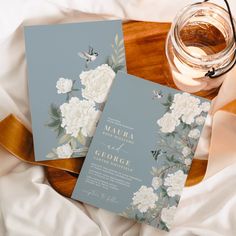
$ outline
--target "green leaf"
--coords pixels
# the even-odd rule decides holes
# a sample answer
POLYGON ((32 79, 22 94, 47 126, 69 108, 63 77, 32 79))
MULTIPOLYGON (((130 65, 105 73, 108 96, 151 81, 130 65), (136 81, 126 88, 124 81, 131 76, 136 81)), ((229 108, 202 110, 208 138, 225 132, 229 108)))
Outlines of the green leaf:
POLYGON ((119 54, 124 53, 124 49, 125 50, 123 46, 119 48, 118 51, 119 54))
POLYGON ((124 62, 124 58, 123 57, 119 59, 118 60, 119 65, 120 63, 124 62))
POLYGON ((119 41, 118 35, 117 33, 115 36, 115 44, 118 45, 118 39, 119 41))
POLYGON ((124 52, 118 54, 118 59, 123 58, 124 60, 125 54, 124 52))
POLYGON ((167 99, 171 104, 173 101, 173 96, 170 94, 169 93, 167 99))
POLYGON ((116 64, 116 61, 113 54, 111 57, 113 64, 116 64))
POLYGON ((64 132, 64 130, 60 125, 57 130, 58 134, 57 132, 57 137, 60 137, 64 132))
POLYGON ((70 98, 70 93, 67 93, 66 96, 66 101, 69 102, 70 98))
POLYGON ((113 68, 116 74, 119 70, 120 70, 124 69, 124 65, 118 65, 120 66, 116 66, 113 68))
POLYGON ((78 155, 77 153, 73 153, 72 156, 72 157, 85 157, 87 155, 88 151, 88 149, 82 149, 81 151, 80 149, 79 156, 78 155))
POLYGON ((169 107, 171 104, 168 102, 162 103, 163 106, 165 106, 169 107))
POLYGON ((124 47, 123 48, 124 42, 124 41, 125 40, 121 39, 118 44, 118 48, 119 47, 123 49, 124 47))
POLYGON ((51 158, 49 159, 54 158, 56 157, 56 154, 52 152, 48 153, 46 156, 46 158, 51 158))
POLYGON ((167 191, 164 187, 160 187, 162 194, 163 197, 168 197, 167 191))
POLYGON ((85 145, 86 143, 86 139, 82 134, 80 131, 77 137, 77 140, 80 144, 85 145))
POLYGON ((60 120, 56 119, 57 120, 54 120, 51 122, 47 124, 45 124, 49 127, 54 128, 59 126, 60 124, 60 120))
POLYGON ((72 149, 76 149, 77 147, 77 143, 76 139, 72 138, 70 142, 71 142, 71 145, 72 149))
POLYGON ((60 118, 60 111, 58 107, 54 104, 51 104, 50 109, 50 113, 52 116, 56 118, 60 118))
POLYGON ((67 143, 71 140, 71 136, 66 134, 62 136, 59 140, 59 144, 67 143))
POLYGON ((108 56, 106 63, 111 67, 113 67, 113 63, 110 56, 109 58, 108 56))

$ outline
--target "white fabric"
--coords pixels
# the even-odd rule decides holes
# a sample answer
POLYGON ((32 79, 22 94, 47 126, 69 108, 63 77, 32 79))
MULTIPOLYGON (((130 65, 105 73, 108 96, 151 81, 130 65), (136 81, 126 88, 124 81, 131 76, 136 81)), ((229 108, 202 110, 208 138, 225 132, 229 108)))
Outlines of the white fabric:
MULTIPOLYGON (((232 236, 236 234, 236 192, 235 188, 236 182, 236 162, 230 165, 196 186, 184 189, 176 216, 174 226, 170 233, 166 233, 145 225, 141 225, 108 212, 67 199, 58 194, 48 185, 42 168, 28 165, 20 162, 8 153, 0 148, 0 236, 84 236, 114 236, 118 235, 129 236, 163 235, 182 236, 196 235, 201 236, 232 236)), ((68 22, 75 22, 84 20, 107 19, 117 18, 153 21, 171 21, 178 9, 195 1, 179 0, 172 1, 160 0, 75 0, 9 0, 0 2, 0 115, 0 120, 10 113, 17 115, 30 129, 30 120, 28 104, 26 68, 24 49, 23 25, 68 22)), ((234 13, 236 13, 236 2, 232 0, 230 2, 234 13)), ((235 80, 230 80, 232 87, 236 87, 235 80)), ((223 86, 222 95, 226 95, 225 85, 223 86)), ((204 153, 206 153, 207 147, 203 145, 204 153)), ((219 104, 216 98, 215 105, 219 104)), ((232 92, 231 98, 235 97, 232 92)))

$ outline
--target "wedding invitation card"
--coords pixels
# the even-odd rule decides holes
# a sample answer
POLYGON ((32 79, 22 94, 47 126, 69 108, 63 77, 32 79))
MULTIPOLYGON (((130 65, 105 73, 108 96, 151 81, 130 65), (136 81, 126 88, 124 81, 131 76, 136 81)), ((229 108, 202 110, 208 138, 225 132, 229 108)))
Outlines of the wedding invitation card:
POLYGON ((121 21, 99 21, 95 22, 90 22, 54 25, 29 26, 25 27, 25 33, 26 53, 28 69, 29 85, 29 94, 31 111, 34 142, 35 157, 37 161, 47 160, 61 158, 79 157, 85 156, 93 136, 100 116, 107 98, 108 92, 118 70, 126 70, 125 55, 121 21))
POLYGON ((119 72, 115 79, 107 102, 93 139, 73 193, 72 198, 116 213, 122 216, 168 231, 173 223, 174 217, 192 160, 210 105, 208 100, 198 97, 123 73, 119 72))

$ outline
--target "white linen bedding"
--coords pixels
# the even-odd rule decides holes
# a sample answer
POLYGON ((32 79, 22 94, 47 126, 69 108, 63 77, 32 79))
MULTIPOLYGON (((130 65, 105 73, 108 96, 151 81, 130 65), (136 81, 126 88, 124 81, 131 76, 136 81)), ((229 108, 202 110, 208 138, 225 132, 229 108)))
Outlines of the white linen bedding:
MULTIPOLYGON (((22 163, 4 150, 0 148, 0 236, 121 236, 144 236, 155 235, 190 236, 194 235, 201 236, 230 236, 236 235, 236 162, 236 150, 231 150, 227 153, 230 161, 222 162, 216 166, 220 157, 214 158, 214 153, 211 153, 206 179, 198 185, 184 189, 176 215, 173 229, 168 233, 155 229, 149 226, 140 224, 115 215, 104 210, 95 208, 63 197, 57 193, 48 185, 42 168, 22 163)), ((24 48, 23 25, 69 22, 74 22, 86 20, 107 19, 119 18, 152 21, 171 21, 178 9, 195 1, 179 0, 171 1, 159 0, 49 0, 0 0, 0 120, 11 113, 18 116, 26 126, 30 128, 30 119, 28 103, 26 67, 24 48)), ((236 99, 236 69, 230 73, 213 105, 213 109, 216 109, 229 101, 236 99)), ((204 154, 208 152, 210 122, 201 141, 198 152, 204 154)), ((236 14, 236 2, 232 0, 230 2, 234 14, 236 14)), ((219 140, 220 142, 222 137, 216 136, 219 140)))

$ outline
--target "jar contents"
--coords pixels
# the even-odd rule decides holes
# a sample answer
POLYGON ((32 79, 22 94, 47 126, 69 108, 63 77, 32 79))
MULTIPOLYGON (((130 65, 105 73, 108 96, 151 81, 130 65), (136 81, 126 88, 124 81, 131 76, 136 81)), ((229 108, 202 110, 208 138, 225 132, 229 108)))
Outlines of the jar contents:
MULTIPOLYGON (((198 58, 203 58, 204 56, 216 54, 216 53, 220 52, 226 48, 226 42, 224 37, 222 33, 214 26, 210 24, 206 23, 199 22, 195 22, 187 25, 180 31, 180 37, 182 41, 186 48, 186 51, 191 55, 198 58)), ((205 78, 206 70, 201 70, 188 66, 188 62, 183 63, 174 55, 174 62, 179 72, 180 73, 173 71, 173 79, 175 83, 181 90, 186 91, 193 93, 197 92, 201 90, 210 90, 219 86, 224 81, 224 76, 211 80, 209 78, 205 78)))
POLYGON ((228 14, 224 9, 212 3, 207 3, 191 5, 185 8, 177 17, 173 23, 167 39, 166 48, 166 52, 169 64, 171 69, 173 81, 178 88, 184 91, 192 93, 196 93, 200 91, 211 91, 220 86, 225 78, 225 75, 215 78, 209 78, 206 74, 209 70, 223 68, 232 61, 234 54, 235 46, 228 14))

